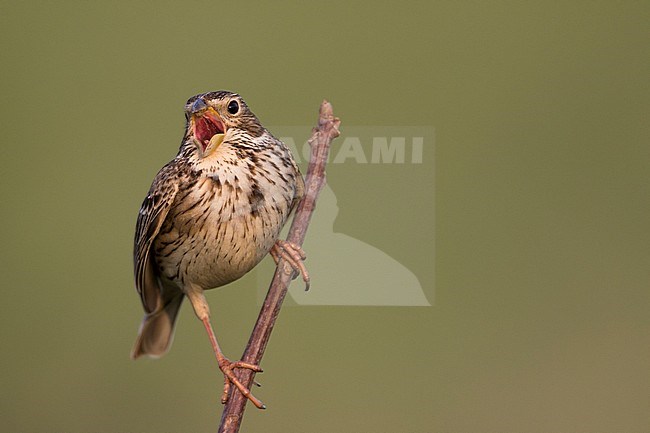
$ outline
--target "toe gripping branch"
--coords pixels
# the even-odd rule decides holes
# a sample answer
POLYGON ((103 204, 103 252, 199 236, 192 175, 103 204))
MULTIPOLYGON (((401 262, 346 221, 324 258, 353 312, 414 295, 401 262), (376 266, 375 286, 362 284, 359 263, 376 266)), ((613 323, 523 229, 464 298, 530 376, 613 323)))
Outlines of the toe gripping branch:
POLYGON ((306 255, 303 249, 298 245, 294 243, 282 240, 278 240, 271 249, 270 252, 277 266, 279 264, 280 258, 286 260, 297 274, 301 275, 303 280, 305 283, 305 291, 310 290, 310 276, 304 264, 304 260, 306 259, 306 255))
MULTIPOLYGON (((250 390, 243 385, 234 374, 234 369, 238 368, 251 370, 256 373, 260 373, 263 371, 258 365, 240 361, 233 362, 224 356, 218 343, 208 317, 202 319, 202 321, 212 344, 215 355, 217 359, 218 365, 224 376, 224 385, 221 400, 222 404, 226 404, 230 395, 229 393, 231 384, 234 384, 237 389, 259 409, 264 409, 267 407, 249 391, 250 390)), ((252 381, 255 385, 260 386, 258 382, 252 381)))

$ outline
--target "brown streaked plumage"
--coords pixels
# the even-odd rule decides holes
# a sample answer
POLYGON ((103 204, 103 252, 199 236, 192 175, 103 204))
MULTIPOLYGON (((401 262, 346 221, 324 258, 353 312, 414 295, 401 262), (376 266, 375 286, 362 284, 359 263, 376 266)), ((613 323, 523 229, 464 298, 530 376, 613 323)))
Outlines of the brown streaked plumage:
POLYGON ((184 297, 188 297, 196 314, 207 330, 220 367, 226 377, 222 402, 227 398, 228 388, 231 382, 258 407, 264 407, 233 375, 233 368, 247 368, 261 372, 258 366, 240 362, 231 362, 222 354, 209 322, 209 307, 202 291, 222 286, 239 278, 252 269, 270 251, 276 260, 282 256, 304 271, 300 261, 305 256, 298 247, 278 240, 280 231, 303 194, 304 186, 302 176, 288 148, 266 130, 239 95, 224 90, 197 95, 189 99, 185 107, 187 123, 181 146, 176 157, 159 171, 139 212, 136 228, 134 251, 135 282, 145 313, 132 354, 134 359, 144 355, 160 357, 169 349, 173 336, 175 320, 184 297))

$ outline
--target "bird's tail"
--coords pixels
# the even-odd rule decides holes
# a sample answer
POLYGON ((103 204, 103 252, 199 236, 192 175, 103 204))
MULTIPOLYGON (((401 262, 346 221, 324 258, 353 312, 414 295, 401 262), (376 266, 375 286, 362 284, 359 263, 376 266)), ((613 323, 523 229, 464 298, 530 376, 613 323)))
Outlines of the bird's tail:
POLYGON ((131 353, 131 358, 136 359, 144 355, 155 358, 160 357, 166 353, 171 345, 173 338, 175 326, 175 321, 179 311, 184 296, 183 292, 175 288, 175 290, 163 290, 161 295, 162 299, 162 306, 152 313, 146 314, 140 326, 137 338, 131 353))

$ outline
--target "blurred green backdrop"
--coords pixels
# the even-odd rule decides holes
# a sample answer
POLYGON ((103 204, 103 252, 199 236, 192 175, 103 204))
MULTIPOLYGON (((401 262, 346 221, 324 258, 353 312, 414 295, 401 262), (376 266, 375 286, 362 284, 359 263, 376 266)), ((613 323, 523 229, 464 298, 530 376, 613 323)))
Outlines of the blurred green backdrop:
MULTIPOLYGON (((425 151, 425 162, 406 177, 403 168, 337 164, 327 172, 340 209, 333 229, 384 250, 418 276, 433 308, 295 307, 283 309, 264 361, 259 396, 270 408, 265 412, 248 409, 242 431, 287 432, 642 432, 650 430, 649 261, 650 170, 648 2, 415 2, 362 4, 334 1, 317 6, 281 1, 258 5, 211 2, 2 2, 0 15, 2 130, 1 162, 3 311, 0 321, 2 372, 0 423, 6 432, 216 432, 221 380, 201 325, 185 305, 172 351, 162 360, 131 362, 128 356, 142 312, 132 281, 132 236, 137 210, 156 171, 175 154, 182 133, 184 100, 195 93, 220 89, 238 90, 266 125, 312 125, 321 99, 328 98, 345 125, 435 126, 437 147, 425 151)), ((217 332, 228 355, 240 355, 257 314, 255 278, 250 277, 209 295, 217 332)))

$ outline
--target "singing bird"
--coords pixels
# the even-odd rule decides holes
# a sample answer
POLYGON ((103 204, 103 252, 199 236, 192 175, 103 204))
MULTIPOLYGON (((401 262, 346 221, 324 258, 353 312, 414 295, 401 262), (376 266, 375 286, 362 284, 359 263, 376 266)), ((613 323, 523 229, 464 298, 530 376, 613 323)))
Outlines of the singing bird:
POLYGON ((259 366, 239 361, 233 362, 226 358, 220 348, 210 323, 210 311, 203 290, 220 287, 240 278, 254 267, 270 252, 277 263, 282 257, 302 274, 307 284, 309 278, 303 265, 304 253, 299 246, 278 239, 281 229, 305 192, 303 178, 290 150, 264 127, 238 94, 226 91, 217 91, 197 95, 189 99, 185 106, 186 123, 184 136, 177 156, 158 172, 142 205, 137 220, 134 247, 134 264, 135 284, 145 312, 131 356, 135 359, 141 356, 159 357, 166 353, 171 345, 176 318, 183 299, 188 298, 197 317, 202 321, 210 339, 220 368, 224 375, 224 391, 221 402, 226 401, 231 382, 259 408, 265 407, 232 373, 236 367, 260 372, 259 366))

